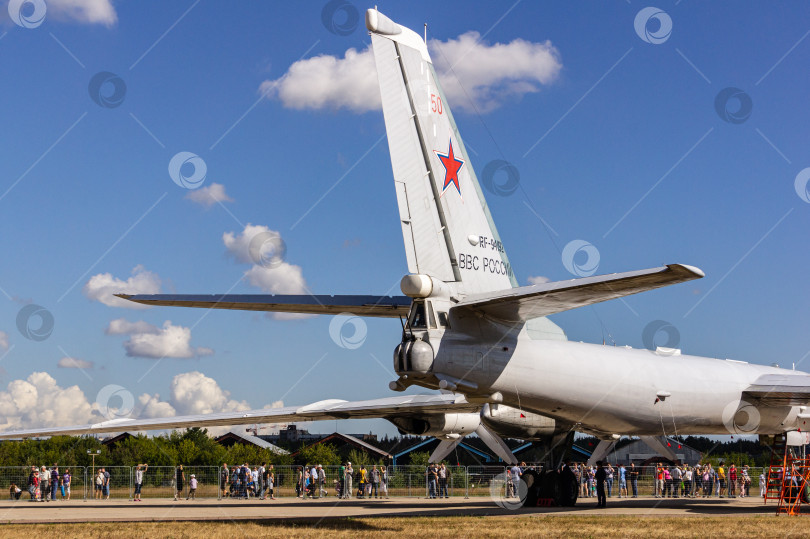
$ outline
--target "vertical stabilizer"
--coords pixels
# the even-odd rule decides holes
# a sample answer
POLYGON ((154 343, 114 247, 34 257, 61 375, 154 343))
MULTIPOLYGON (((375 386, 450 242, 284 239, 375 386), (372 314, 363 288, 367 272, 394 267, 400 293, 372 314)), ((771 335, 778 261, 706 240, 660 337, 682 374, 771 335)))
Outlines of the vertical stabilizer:
POLYGON ((395 23, 374 9, 366 13, 366 26, 370 30, 377 70, 409 272, 429 275, 446 282, 453 282, 460 293, 472 293, 501 290, 517 286, 516 280, 455 122, 438 80, 425 43, 418 34, 395 23))

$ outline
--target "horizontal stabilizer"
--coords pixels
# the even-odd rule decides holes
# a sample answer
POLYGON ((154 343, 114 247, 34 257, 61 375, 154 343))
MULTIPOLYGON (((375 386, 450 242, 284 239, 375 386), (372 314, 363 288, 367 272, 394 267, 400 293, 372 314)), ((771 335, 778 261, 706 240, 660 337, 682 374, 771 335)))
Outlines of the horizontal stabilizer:
POLYGON ((213 295, 178 295, 172 294, 142 295, 115 294, 118 297, 146 305, 192 307, 201 308, 315 314, 333 314, 350 313, 358 316, 381 317, 393 317, 406 316, 412 300, 406 296, 340 295, 249 295, 235 294, 213 295))
POLYGON ((421 417, 427 414, 479 412, 481 406, 468 403, 463 395, 441 394, 433 395, 400 396, 353 402, 329 400, 298 407, 268 408, 264 409, 138 420, 126 418, 120 418, 94 424, 74 426, 7 431, 0 433, 0 439, 12 439, 64 435, 78 435, 129 431, 129 432, 237 425, 249 425, 265 423, 282 423, 344 419, 366 419, 409 416, 421 417))
POLYGON ((703 277, 704 273, 696 267, 674 264, 658 268, 546 283, 504 290, 498 292, 470 295, 452 309, 466 309, 481 313, 506 322, 515 323, 642 292, 703 277))
POLYGON ((769 406, 782 406, 805 405, 810 404, 810 376, 798 374, 768 374, 759 377, 754 383, 743 391, 743 399, 769 406))

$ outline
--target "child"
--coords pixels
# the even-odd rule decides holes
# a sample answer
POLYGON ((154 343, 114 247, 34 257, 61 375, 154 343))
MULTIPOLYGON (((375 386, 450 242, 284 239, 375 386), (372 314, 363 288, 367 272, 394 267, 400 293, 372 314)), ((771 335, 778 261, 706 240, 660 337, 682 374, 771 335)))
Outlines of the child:
POLYGON ((189 484, 189 493, 186 500, 192 499, 196 499, 196 491, 198 483, 195 474, 191 474, 189 484))
POLYGON ((71 493, 71 484, 72 476, 70 472, 69 468, 65 470, 62 481, 64 489, 64 499, 69 501, 71 493))

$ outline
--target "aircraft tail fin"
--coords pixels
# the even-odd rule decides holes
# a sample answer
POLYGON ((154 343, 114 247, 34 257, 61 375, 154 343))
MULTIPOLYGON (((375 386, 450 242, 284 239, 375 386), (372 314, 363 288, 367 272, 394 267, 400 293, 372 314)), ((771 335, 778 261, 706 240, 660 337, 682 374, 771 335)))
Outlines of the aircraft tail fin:
POLYGON ((418 34, 397 24, 374 9, 366 12, 366 26, 370 30, 378 76, 408 266, 410 273, 426 274, 448 283, 454 283, 457 291, 466 294, 504 290, 518 285, 457 127, 437 77, 426 44, 418 34))

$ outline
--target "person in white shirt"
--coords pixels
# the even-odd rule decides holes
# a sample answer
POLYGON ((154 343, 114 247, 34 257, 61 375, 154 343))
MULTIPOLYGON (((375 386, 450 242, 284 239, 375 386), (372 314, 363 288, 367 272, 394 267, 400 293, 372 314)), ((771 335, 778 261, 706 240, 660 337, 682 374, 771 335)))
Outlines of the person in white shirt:
POLYGON ((256 483, 257 496, 258 496, 260 500, 264 500, 265 496, 264 494, 266 489, 265 478, 265 463, 262 463, 258 469, 258 479, 256 483))
POLYGON ((319 487, 318 483, 319 483, 318 477, 319 477, 317 466, 313 465, 310 472, 310 481, 312 497, 315 498, 319 498, 320 496, 319 491, 319 487))
POLYGON ((144 473, 148 468, 148 464, 138 464, 135 473, 135 486, 134 497, 133 501, 137 502, 141 501, 141 492, 143 481, 143 477, 144 473))
POLYGON ((381 496, 384 495, 386 499, 389 497, 388 494, 387 484, 388 480, 386 467, 384 465, 380 467, 380 482, 381 496))
POLYGON ((760 493, 760 497, 765 497, 766 494, 767 482, 766 476, 764 470, 760 475, 759 479, 760 493))
POLYGON ((351 462, 347 462, 347 465, 345 470, 344 481, 343 497, 346 499, 351 499, 352 491, 352 486, 354 470, 353 470, 351 462))
POLYGON ((693 473, 692 469, 687 466, 685 471, 683 475, 684 487, 684 497, 690 497, 692 490, 692 481, 693 473))
POLYGON ((318 472, 318 481, 319 497, 323 496, 324 498, 327 494, 327 490, 325 488, 326 476, 325 471, 320 463, 317 468, 318 472))
POLYGON ((521 467, 516 463, 511 469, 508 477, 507 478, 507 497, 517 497, 518 488, 520 480, 522 475, 522 471, 521 467))
POLYGON ((251 493, 255 496, 257 495, 257 491, 259 478, 258 469, 254 466, 252 470, 250 470, 250 480, 252 484, 252 492, 249 493, 248 496, 249 497, 251 493))

